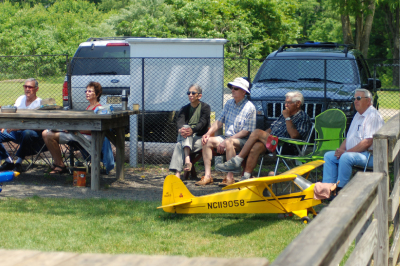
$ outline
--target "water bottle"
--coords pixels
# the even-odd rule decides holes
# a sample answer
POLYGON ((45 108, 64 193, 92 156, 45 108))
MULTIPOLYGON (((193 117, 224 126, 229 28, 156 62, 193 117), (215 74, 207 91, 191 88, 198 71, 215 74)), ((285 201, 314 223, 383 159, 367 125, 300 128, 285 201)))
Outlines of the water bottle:
POLYGON ((122 93, 121 103, 122 105, 122 110, 127 110, 127 106, 128 100, 126 92, 126 90, 123 90, 122 93))

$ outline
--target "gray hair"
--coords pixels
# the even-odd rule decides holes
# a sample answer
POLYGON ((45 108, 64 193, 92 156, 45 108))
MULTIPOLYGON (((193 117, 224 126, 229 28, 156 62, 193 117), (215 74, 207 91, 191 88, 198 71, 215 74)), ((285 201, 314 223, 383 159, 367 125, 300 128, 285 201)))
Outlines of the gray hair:
POLYGON ((366 97, 372 100, 372 94, 369 90, 360 88, 359 88, 355 90, 355 94, 357 92, 363 92, 365 97, 366 97))
POLYGON ((302 106, 304 103, 304 97, 300 91, 292 91, 287 93, 286 93, 285 97, 288 97, 292 99, 290 100, 297 102, 295 101, 300 101, 302 106))
POLYGON ((29 82, 34 81, 35 83, 35 88, 38 88, 38 81, 34 78, 29 78, 24 82, 29 82))
POLYGON ((190 85, 189 88, 189 89, 193 87, 197 92, 198 94, 202 94, 202 90, 200 86, 199 85, 195 83, 195 84, 190 85))

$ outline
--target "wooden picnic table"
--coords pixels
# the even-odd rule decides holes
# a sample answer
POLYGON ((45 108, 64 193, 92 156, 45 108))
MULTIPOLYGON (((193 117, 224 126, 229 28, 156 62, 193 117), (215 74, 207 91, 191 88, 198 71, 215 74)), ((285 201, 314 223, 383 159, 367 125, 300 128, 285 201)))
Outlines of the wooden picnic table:
POLYGON ((21 109, 14 113, 4 113, 0 112, 0 128, 29 129, 36 130, 53 129, 66 130, 74 132, 77 140, 91 155, 91 189, 97 191, 100 186, 100 159, 103 140, 105 136, 116 146, 116 179, 124 179, 124 171, 123 167, 124 161, 124 151, 125 147, 124 142, 125 137, 124 128, 129 125, 129 116, 138 112, 136 111, 116 111, 112 114, 96 114, 92 111, 56 110, 33 110, 21 109), (81 130, 92 130, 92 137, 91 141, 87 141, 79 132, 81 130), (115 133, 115 135, 110 132, 111 128, 115 133))

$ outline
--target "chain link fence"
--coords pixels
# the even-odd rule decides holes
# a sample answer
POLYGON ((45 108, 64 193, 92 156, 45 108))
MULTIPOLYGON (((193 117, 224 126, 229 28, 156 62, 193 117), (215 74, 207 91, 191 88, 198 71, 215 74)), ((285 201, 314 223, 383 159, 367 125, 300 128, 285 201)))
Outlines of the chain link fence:
POLYGON ((251 98, 257 109, 257 128, 267 129, 272 121, 281 114, 284 107, 284 96, 288 91, 301 90, 305 97, 304 109, 312 118, 327 108, 340 108, 351 117, 355 111, 352 102, 352 91, 363 84, 370 84, 375 92, 375 103, 386 120, 393 116, 400 110, 399 93, 399 62, 391 60, 366 60, 367 66, 353 60, 273 60, 272 64, 266 65, 263 59, 221 58, 75 58, 69 63, 66 55, 52 56, 0 57, 0 86, 2 90, 1 105, 13 104, 16 98, 23 93, 22 86, 26 78, 33 77, 39 80, 39 88, 38 96, 42 98, 55 98, 58 105, 69 105, 72 109, 83 110, 87 107, 84 91, 89 81, 99 81, 103 87, 102 104, 111 104, 117 110, 121 108, 120 99, 123 89, 128 93, 128 108, 132 109, 133 104, 139 104, 140 114, 131 116, 130 125, 126 130, 126 158, 132 166, 140 165, 146 167, 151 164, 169 164, 177 136, 176 117, 181 107, 189 103, 186 93, 190 85, 196 83, 204 90, 202 100, 211 106, 211 124, 221 114, 224 105, 232 96, 226 85, 237 77, 249 77, 254 84, 251 90, 251 98), (63 83, 68 89, 68 97, 63 97, 63 83))

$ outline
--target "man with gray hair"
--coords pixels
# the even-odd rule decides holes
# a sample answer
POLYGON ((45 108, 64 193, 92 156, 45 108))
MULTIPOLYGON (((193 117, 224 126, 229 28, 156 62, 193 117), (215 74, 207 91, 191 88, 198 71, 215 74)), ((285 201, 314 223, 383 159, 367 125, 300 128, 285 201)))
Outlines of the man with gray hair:
POLYGON ((187 91, 188 98, 190 103, 182 107, 177 116, 177 126, 178 134, 177 143, 175 147, 169 168, 172 171, 174 171, 176 176, 180 178, 181 171, 189 172, 192 168, 192 164, 190 160, 190 152, 196 152, 202 149, 202 136, 207 132, 210 125, 210 106, 200 100, 202 97, 202 90, 200 86, 196 84, 192 84, 187 91))
MULTIPOLYGON (((5 159, 5 161, 0 167, 0 171, 4 171, 11 170, 19 172, 23 171, 22 170, 22 162, 26 155, 32 154, 32 149, 34 149, 36 153, 45 144, 40 134, 33 130, 5 129, 1 129, 0 138, 0 160, 5 159), (12 141, 20 145, 16 153, 17 159, 16 163, 14 164, 12 159, 4 147, 2 143, 12 141)), ((41 106, 41 98, 37 97, 37 92, 39 89, 37 79, 31 78, 26 80, 23 86, 24 90, 24 95, 20 96, 16 101, 14 105, 18 109, 35 109, 41 106)))
MULTIPOLYGON (((248 156, 246 163, 246 168, 241 180, 249 179, 257 163, 259 155, 267 151, 266 146, 268 136, 271 135, 281 137, 296 139, 305 139, 311 127, 311 122, 308 116, 301 108, 304 102, 304 98, 300 91, 295 91, 286 93, 285 108, 276 121, 272 123, 270 128, 265 131, 260 129, 257 129, 251 133, 249 138, 239 154, 223 164, 217 164, 215 169, 224 172, 235 172, 237 173, 241 171, 241 162, 248 156)), ((293 151, 283 150, 283 154, 289 154, 294 152, 293 151)))
MULTIPOLYGON (((325 163, 323 169, 323 183, 336 183, 340 181, 337 188, 338 191, 345 186, 350 179, 352 172, 352 168, 354 165, 365 166, 367 163, 369 153, 372 152, 373 136, 384 124, 384 120, 377 110, 372 105, 372 94, 367 89, 356 89, 354 97, 354 106, 357 111, 350 125, 347 137, 336 151, 332 151, 325 153, 324 157, 325 163)), ((373 156, 371 154, 367 167, 373 167, 373 156)))

